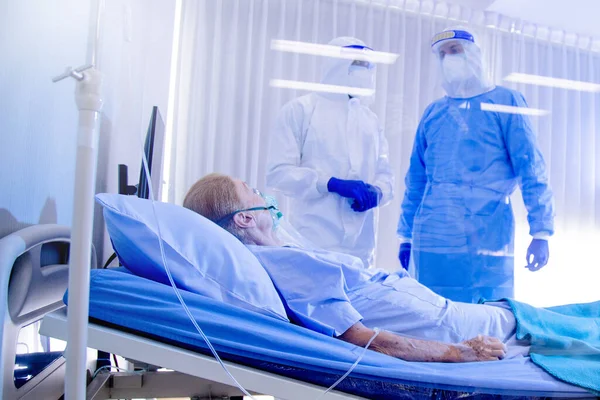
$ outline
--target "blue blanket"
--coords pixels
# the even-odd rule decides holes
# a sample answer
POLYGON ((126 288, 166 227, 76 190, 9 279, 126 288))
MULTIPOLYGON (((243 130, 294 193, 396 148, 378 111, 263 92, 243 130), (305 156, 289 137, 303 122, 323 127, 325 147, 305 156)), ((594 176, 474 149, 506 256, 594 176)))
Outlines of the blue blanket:
POLYGON ((558 379, 586 388, 600 394, 600 301, 586 304, 577 304, 560 306, 542 309, 512 300, 508 300, 517 320, 517 338, 531 340, 531 358, 533 362, 558 379))

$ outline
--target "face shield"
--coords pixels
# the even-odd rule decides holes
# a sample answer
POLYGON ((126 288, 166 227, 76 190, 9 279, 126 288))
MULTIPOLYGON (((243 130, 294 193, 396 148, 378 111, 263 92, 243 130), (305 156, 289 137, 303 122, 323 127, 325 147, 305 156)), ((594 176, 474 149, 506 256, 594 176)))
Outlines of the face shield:
POLYGON ((343 58, 330 58, 325 61, 323 68, 323 76, 321 83, 355 89, 349 91, 348 95, 359 98, 364 103, 370 103, 374 98, 376 78, 376 66, 371 60, 370 54, 373 50, 356 38, 342 37, 333 40, 328 44, 334 46, 341 46, 340 54, 343 58))
POLYGON ((483 63, 483 58, 480 49, 476 43, 473 35, 469 32, 463 29, 458 28, 456 29, 448 29, 434 36, 432 40, 432 51, 437 58, 442 81, 442 85, 449 97, 456 98, 466 98, 473 97, 491 90, 493 87, 488 78, 483 63))

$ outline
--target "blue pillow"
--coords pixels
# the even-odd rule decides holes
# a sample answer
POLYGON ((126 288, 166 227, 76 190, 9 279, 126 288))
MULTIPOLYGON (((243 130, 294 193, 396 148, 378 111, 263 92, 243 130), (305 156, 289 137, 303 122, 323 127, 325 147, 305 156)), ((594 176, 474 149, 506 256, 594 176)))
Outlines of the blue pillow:
MULTIPOLYGON (((174 281, 178 287, 229 304, 265 314, 287 321, 285 310, 280 298, 269 276, 254 255, 235 237, 211 221, 188 209, 169 203, 156 202, 155 207, 160 226, 161 237, 168 266, 174 281)), ((112 194, 97 194, 96 199, 104 208, 104 219, 115 250, 124 266, 136 275, 159 282, 170 285, 164 266, 158 240, 158 231, 151 201, 131 196, 112 194)))

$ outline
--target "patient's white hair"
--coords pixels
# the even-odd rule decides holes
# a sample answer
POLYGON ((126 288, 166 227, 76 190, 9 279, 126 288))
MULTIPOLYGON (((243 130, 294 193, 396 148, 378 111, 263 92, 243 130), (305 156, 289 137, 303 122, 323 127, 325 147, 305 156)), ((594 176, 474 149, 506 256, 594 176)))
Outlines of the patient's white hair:
MULTIPOLYGON (((225 216, 237 210, 244 208, 236 189, 235 182, 229 176, 215 173, 206 176, 197 181, 189 190, 184 199, 183 206, 201 215, 214 222, 217 222, 225 216)), ((238 227, 232 217, 220 225, 235 236, 244 243, 245 234, 244 230, 238 227)))

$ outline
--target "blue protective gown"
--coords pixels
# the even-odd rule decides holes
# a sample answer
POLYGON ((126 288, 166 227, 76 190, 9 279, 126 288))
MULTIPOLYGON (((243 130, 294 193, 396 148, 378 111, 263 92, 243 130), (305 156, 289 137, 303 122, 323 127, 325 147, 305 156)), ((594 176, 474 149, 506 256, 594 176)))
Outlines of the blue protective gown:
POLYGON ((426 109, 417 131, 408 172, 405 179, 406 187, 398 229, 398 236, 413 240, 413 257, 416 278, 423 284, 439 294, 456 301, 477 302, 480 298, 493 299, 513 297, 514 253, 514 220, 510 197, 519 183, 527 210, 531 235, 543 233, 550 235, 554 232, 553 220, 554 216, 553 197, 547 179, 545 164, 528 117, 521 114, 482 110, 483 103, 516 107, 528 107, 520 92, 501 87, 497 87, 489 92, 467 99, 442 98, 434 102, 426 109))

